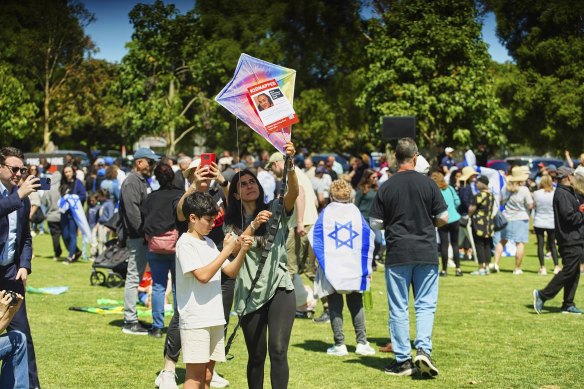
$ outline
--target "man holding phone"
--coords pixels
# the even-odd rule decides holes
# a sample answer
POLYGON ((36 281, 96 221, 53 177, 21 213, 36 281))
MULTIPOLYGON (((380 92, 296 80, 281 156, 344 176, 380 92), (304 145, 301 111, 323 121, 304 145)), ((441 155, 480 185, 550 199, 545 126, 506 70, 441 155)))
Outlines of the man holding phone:
MULTIPOLYGON (((32 175, 29 176, 19 184, 27 169, 24 165, 24 155, 20 150, 12 147, 1 147, 0 152, 0 290, 10 290, 24 296, 27 278, 31 272, 32 244, 29 219, 30 209, 30 201, 28 197, 40 187, 39 178, 32 175)), ((23 300, 21 308, 14 315, 8 326, 8 331, 17 330, 25 334, 27 343, 29 388, 40 388, 38 377, 34 348, 26 311, 26 304, 23 300)))

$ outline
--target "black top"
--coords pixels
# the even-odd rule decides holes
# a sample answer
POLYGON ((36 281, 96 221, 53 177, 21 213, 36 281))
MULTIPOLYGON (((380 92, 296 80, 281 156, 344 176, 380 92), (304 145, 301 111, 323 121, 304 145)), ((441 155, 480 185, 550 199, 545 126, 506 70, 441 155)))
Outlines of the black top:
POLYGON ((553 206, 555 222, 555 232, 558 245, 563 246, 581 245, 584 244, 584 213, 579 211, 579 207, 580 203, 574 190, 571 186, 567 186, 558 184, 553 199, 553 206))
POLYGON ((176 213, 174 212, 173 201, 177 196, 181 196, 184 191, 176 188, 170 189, 161 189, 153 192, 148 195, 143 203, 140 207, 141 214, 144 221, 143 228, 145 235, 151 236, 155 236, 171 230, 176 229, 176 213))
POLYGON ((388 179, 380 188, 370 210, 370 217, 383 220, 387 245, 386 267, 392 266, 416 263, 431 264, 438 264, 437 244, 433 218, 447 211, 447 206, 439 188, 430 178, 415 171, 410 170, 397 173, 388 179))

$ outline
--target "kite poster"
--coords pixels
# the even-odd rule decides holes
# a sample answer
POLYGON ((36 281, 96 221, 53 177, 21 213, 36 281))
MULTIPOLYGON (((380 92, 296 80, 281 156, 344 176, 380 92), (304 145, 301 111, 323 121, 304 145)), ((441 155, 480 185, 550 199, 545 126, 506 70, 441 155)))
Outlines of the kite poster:
POLYGON ((277 149, 283 153, 285 143, 290 140, 291 130, 291 124, 296 123, 298 119, 293 109, 294 88, 296 71, 258 59, 243 53, 240 57, 232 79, 215 98, 216 101, 257 133, 268 141, 277 149), (260 98, 261 93, 266 93, 272 101, 273 107, 260 98), (267 109, 257 107, 261 99, 267 109), (267 85, 263 90, 254 89, 262 85, 267 85), (293 118, 288 117, 293 114, 293 118))
POLYGON ((261 120, 265 127, 268 134, 281 130, 298 122, 298 119, 292 106, 282 92, 275 80, 270 80, 249 88, 249 99, 253 106, 256 107, 261 120))

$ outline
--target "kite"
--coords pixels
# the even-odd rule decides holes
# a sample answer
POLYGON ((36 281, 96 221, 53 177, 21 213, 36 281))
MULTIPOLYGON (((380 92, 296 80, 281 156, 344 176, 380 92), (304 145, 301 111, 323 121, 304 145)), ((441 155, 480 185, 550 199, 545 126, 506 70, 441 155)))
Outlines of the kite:
POLYGON ((214 100, 221 105, 256 132, 272 144, 278 150, 285 154, 284 144, 290 140, 291 132, 291 125, 299 121, 292 107, 296 71, 258 59, 243 53, 240 57, 233 78, 221 91, 214 100))

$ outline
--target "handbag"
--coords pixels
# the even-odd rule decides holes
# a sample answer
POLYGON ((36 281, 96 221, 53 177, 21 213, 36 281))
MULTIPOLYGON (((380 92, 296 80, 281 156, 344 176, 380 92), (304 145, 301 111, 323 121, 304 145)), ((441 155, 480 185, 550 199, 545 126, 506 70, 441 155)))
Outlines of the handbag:
POLYGON ((36 224, 40 224, 41 223, 45 220, 45 216, 41 208, 42 207, 37 207, 37 208, 34 213, 30 219, 31 222, 36 224))
POLYGON ((494 218, 494 231, 500 231, 504 229, 507 226, 508 222, 503 214, 499 209, 496 214, 494 218))
POLYGON ((179 236, 177 228, 172 230, 168 231, 161 234, 155 236, 147 237, 148 243, 148 250, 153 253, 160 254, 174 254, 176 251, 176 243, 179 236))

